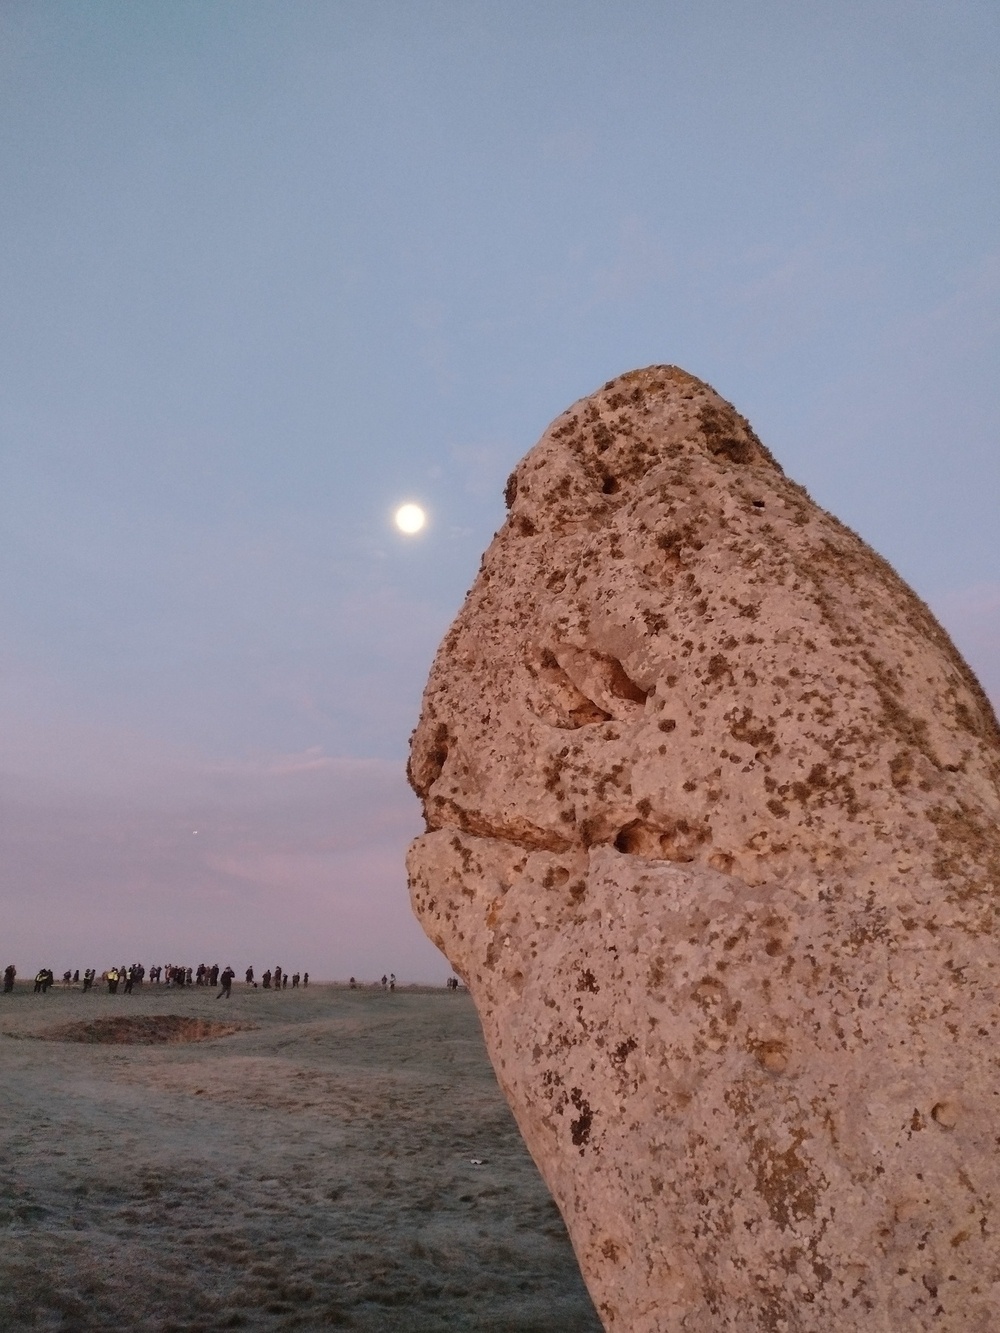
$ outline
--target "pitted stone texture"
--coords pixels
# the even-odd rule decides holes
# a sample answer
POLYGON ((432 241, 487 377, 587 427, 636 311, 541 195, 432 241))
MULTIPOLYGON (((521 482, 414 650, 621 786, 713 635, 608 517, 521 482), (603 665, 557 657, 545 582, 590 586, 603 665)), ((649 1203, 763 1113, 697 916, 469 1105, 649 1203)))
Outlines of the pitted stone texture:
POLYGON ((896 1333, 927 1329, 982 1333, 1000 1327, 997 902, 1000 891, 1000 733, 989 703, 942 629, 887 564, 786 478, 742 418, 705 384, 670 366, 625 374, 557 419, 508 484, 509 515, 434 663, 412 748, 410 774, 429 825, 409 853, 412 900, 424 927, 471 987, 493 1061, 525 1138, 563 1212, 603 1322, 617 1333, 896 1333))

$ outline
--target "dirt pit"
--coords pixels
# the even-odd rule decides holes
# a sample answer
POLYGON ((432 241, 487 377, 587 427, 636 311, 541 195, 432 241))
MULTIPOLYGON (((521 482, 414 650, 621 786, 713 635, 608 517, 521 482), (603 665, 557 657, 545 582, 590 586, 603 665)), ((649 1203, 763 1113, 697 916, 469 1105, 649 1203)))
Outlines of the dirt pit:
POLYGON ((41 1040, 95 1044, 136 1044, 143 1045, 193 1043, 228 1036, 247 1029, 252 1025, 219 1022, 200 1017, 165 1014, 157 1015, 111 1017, 71 1023, 29 1035, 41 1040))

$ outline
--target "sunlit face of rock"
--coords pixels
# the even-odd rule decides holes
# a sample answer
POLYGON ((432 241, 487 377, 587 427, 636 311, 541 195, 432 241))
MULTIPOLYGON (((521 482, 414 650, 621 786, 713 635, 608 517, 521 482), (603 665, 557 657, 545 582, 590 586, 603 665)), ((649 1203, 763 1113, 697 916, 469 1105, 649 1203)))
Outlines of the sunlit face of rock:
POLYGON ((1000 878, 997 728, 988 702, 928 611, 879 558, 788 480, 742 419, 707 386, 671 367, 624 375, 559 418, 510 478, 508 516, 433 667, 411 753, 411 778, 424 803, 429 832, 410 852, 412 898, 423 925, 471 985, 502 1086, 568 1222, 589 1284, 609 1327, 636 1330, 707 1328, 871 1329, 874 1309, 893 1327, 916 1327, 945 1259, 963 1272, 943 1292, 964 1292, 966 1321, 991 1308, 970 1291, 980 1246, 950 1245, 963 1226, 954 1181, 989 1080, 981 1056, 947 1027, 958 966, 983 1023, 992 1023, 993 891, 1000 878), (916 1197, 935 1213, 934 1239, 913 1255, 916 1197))

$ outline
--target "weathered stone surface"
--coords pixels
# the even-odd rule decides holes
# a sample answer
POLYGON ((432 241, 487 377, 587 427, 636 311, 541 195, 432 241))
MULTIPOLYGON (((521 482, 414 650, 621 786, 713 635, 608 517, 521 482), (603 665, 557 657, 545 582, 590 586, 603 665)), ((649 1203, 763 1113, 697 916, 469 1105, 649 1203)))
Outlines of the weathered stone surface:
POLYGON ((628 373, 560 416, 510 478, 508 518, 434 664, 411 752, 411 781, 424 802, 429 833, 414 842, 409 861, 413 903, 424 927, 471 987, 499 1078, 525 1137, 565 1217, 605 1326, 628 1333, 978 1331, 1000 1329, 997 901, 1000 888, 1000 734, 989 703, 941 628, 888 565, 787 478, 741 417, 705 384, 670 366, 628 373))

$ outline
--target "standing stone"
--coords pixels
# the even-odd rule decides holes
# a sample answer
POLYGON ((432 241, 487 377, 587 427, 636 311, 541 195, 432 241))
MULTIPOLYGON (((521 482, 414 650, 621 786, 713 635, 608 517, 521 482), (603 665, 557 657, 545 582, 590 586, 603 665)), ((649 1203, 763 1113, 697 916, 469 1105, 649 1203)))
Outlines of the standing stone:
POLYGON ((1000 1107, 997 906, 1000 889, 1000 732, 989 702, 939 624, 886 563, 786 476, 744 420, 707 385, 671 366, 626 373, 557 419, 508 482, 508 516, 439 652, 427 686, 409 767, 428 825, 408 856, 413 904, 426 931, 470 986, 497 1074, 527 1143, 563 1213, 601 1319, 615 1333, 986 1333, 1000 1328, 1000 1107))

